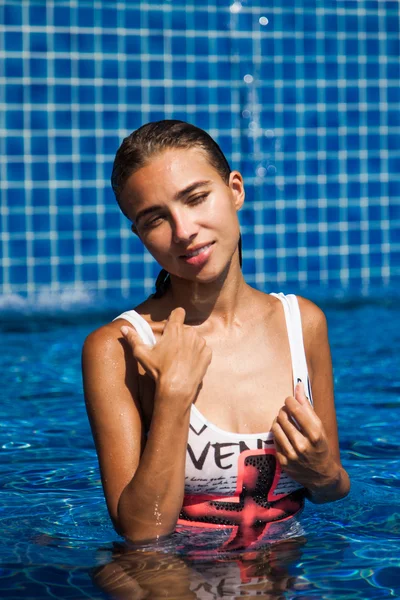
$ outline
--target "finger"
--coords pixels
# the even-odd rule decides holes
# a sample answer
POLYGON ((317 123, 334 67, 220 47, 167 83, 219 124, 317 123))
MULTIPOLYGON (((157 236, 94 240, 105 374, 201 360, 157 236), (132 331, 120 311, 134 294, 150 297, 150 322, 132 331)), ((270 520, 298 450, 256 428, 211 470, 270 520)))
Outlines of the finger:
POLYGON ((183 325, 184 323, 185 318, 186 314, 185 309, 181 307, 178 307, 171 311, 166 324, 166 329, 170 323, 180 324, 183 325))
POLYGON ((302 452, 306 440, 304 434, 300 432, 298 428, 289 416, 288 412, 284 406, 279 412, 277 419, 278 423, 285 434, 291 445, 297 452, 302 452))
POLYGON ((294 460, 295 456, 295 452, 293 447, 277 419, 273 423, 271 430, 273 434, 276 448, 280 453, 288 459, 294 460))
POLYGON ((305 389, 304 384, 301 379, 297 379, 297 384, 295 388, 295 393, 294 395, 300 404, 304 404, 308 402, 309 402, 308 398, 305 393, 305 389))
POLYGON ((132 348, 134 357, 141 362, 142 357, 148 351, 148 347, 144 344, 141 338, 135 329, 131 327, 125 326, 121 326, 120 330, 124 338, 129 344, 132 348))
POLYGON ((162 334, 165 328, 165 326, 167 322, 165 319, 164 321, 160 321, 152 322, 151 327, 154 334, 162 334))
POLYGON ((288 460, 281 445, 279 443, 275 437, 274 442, 274 444, 276 452, 276 456, 279 462, 282 467, 286 467, 288 463, 288 460))
POLYGON ((141 339, 139 335, 135 329, 131 327, 125 325, 120 328, 120 330, 123 336, 128 342, 131 346, 133 348, 139 343, 141 342, 141 339))
POLYGON ((321 422, 319 418, 316 414, 310 403, 308 402, 301 404, 293 397, 287 397, 285 401, 285 406, 289 414, 299 426, 303 434, 310 439, 314 439, 315 436, 321 428, 321 422))

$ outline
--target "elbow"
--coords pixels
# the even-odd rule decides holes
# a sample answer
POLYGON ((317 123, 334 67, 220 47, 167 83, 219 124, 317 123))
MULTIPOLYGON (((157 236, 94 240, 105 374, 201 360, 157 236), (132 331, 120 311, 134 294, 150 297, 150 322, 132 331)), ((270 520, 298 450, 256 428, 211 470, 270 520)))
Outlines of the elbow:
POLYGON ((141 546, 153 543, 157 543, 166 539, 174 532, 175 527, 169 528, 156 524, 149 524, 146 526, 142 523, 137 523, 132 522, 123 528, 120 524, 117 528, 114 524, 115 531, 129 543, 137 546, 141 546))
POLYGON ((343 481, 341 491, 342 492, 339 498, 337 499, 342 499, 349 495, 351 487, 350 479, 348 474, 342 467, 343 477, 343 481))
POLYGON ((175 530, 179 518, 180 508, 178 512, 176 507, 165 507, 161 502, 157 502, 150 498, 139 499, 129 492, 129 486, 127 486, 122 493, 119 499, 113 519, 113 524, 115 529, 118 534, 129 542, 135 544, 144 544, 157 542, 170 536, 175 530))
POLYGON ((169 537, 175 530, 176 523, 161 523, 156 521, 150 522, 145 521, 131 514, 122 516, 119 514, 117 518, 113 518, 112 520, 114 528, 117 534, 122 537, 131 544, 138 545, 143 545, 151 543, 156 543, 169 537))
POLYGON ((340 500, 344 498, 349 495, 351 485, 349 476, 346 470, 342 467, 340 469, 339 483, 337 487, 337 496, 334 500, 340 500))
POLYGON ((137 531, 128 531, 124 534, 122 536, 128 543, 137 547, 144 546, 150 544, 157 544, 162 541, 167 539, 171 536, 175 529, 171 530, 172 531, 161 533, 162 532, 149 531, 145 533, 141 533, 137 531))

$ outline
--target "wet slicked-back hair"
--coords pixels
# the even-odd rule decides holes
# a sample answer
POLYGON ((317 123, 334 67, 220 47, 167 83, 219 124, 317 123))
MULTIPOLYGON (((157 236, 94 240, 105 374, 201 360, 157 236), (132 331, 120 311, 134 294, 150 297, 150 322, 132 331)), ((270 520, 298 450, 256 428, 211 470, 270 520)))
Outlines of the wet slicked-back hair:
MULTIPOLYGON (((115 194, 118 203, 123 214, 129 218, 121 200, 121 195, 127 181, 132 174, 144 166, 155 156, 168 149, 181 149, 185 150, 196 148, 203 151, 208 161, 220 175, 224 182, 228 185, 231 171, 229 164, 220 147, 207 132, 191 124, 178 120, 162 120, 145 124, 125 138, 118 150, 114 161, 111 179, 112 188, 115 194)), ((164 294, 170 285, 169 273, 163 268, 156 280, 156 291, 153 297, 158 298, 164 294)), ((239 240, 239 256, 241 265, 241 240, 239 240)))
POLYGON ((204 152, 209 162, 220 175, 224 182, 228 184, 231 170, 227 160, 219 146, 207 132, 191 124, 177 120, 164 120, 148 123, 136 130, 124 139, 116 154, 113 166, 111 181, 114 193, 123 213, 127 216, 120 199, 121 194, 129 177, 136 171, 147 164, 152 157, 168 149, 185 149, 198 148, 204 152))

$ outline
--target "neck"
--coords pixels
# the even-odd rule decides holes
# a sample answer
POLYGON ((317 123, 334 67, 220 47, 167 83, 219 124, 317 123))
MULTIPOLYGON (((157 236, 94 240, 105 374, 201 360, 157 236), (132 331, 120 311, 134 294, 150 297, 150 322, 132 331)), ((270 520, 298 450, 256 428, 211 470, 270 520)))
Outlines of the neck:
POLYGON ((234 322, 239 306, 247 295, 249 288, 245 282, 241 271, 237 254, 236 253, 226 270, 216 281, 204 283, 190 281, 171 276, 171 287, 169 292, 174 306, 182 306, 186 312, 185 323, 194 325, 202 323, 211 317, 216 318, 222 322, 224 326, 229 326, 234 322))

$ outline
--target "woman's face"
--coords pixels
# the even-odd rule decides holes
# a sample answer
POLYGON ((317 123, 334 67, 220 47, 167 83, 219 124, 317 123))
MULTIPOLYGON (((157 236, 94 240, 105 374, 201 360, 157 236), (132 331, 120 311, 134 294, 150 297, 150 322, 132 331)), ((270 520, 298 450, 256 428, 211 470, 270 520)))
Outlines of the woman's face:
POLYGON ((230 174, 229 186, 225 183, 214 167, 208 162, 206 153, 199 149, 193 148, 188 150, 170 149, 153 157, 150 162, 133 174, 128 180, 121 195, 121 200, 127 213, 133 222, 132 228, 158 263, 171 274, 188 280, 213 281, 223 272, 236 250, 239 234, 239 226, 237 212, 243 203, 244 197, 243 181, 241 175, 236 170, 230 174))

